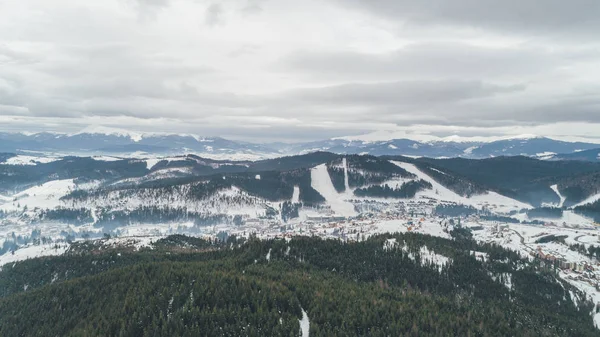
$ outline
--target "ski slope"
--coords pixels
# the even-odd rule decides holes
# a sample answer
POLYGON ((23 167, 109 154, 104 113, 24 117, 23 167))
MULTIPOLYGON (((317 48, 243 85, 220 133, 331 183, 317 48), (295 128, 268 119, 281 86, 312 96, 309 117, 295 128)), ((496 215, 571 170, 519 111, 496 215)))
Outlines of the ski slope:
POLYGON ((333 184, 325 164, 322 164, 311 169, 311 186, 325 198, 327 203, 331 208, 332 211, 341 216, 354 216, 357 214, 352 203, 345 201, 344 196, 346 195, 338 193, 333 184))
POLYGON ((566 199, 560 192, 558 189, 558 187, 555 183, 555 185, 552 185, 551 188, 559 197, 560 198, 560 202, 558 206, 560 208, 562 208, 566 199))
POLYGON ((58 207, 61 203, 60 198, 66 195, 75 189, 76 187, 73 179, 68 179, 64 180, 55 180, 47 182, 41 185, 32 187, 13 196, 16 201, 12 203, 6 203, 0 206, 0 209, 7 211, 15 210, 19 209, 19 205, 22 207, 26 206, 30 209, 36 208, 41 208, 41 209, 58 207))
POLYGON ((348 171, 347 160, 344 156, 343 160, 344 176, 345 190, 346 192, 350 192, 349 180, 348 175, 348 171))
POLYGON ((299 186, 294 186, 293 194, 292 199, 292 203, 299 203, 300 201, 300 191, 299 186))
POLYGON ((303 308, 301 308, 302 314, 302 318, 299 322, 300 326, 300 332, 302 337, 309 337, 310 325, 310 321, 307 314, 303 308))
POLYGON ((599 200, 600 200, 600 194, 596 194, 589 197, 583 201, 573 206, 573 208, 576 207, 585 205, 593 203, 599 200))
POLYGON ((476 195, 469 198, 461 196, 439 183, 425 173, 420 170, 413 164, 394 161, 390 161, 394 164, 417 176, 417 179, 422 179, 432 184, 433 188, 430 190, 421 191, 417 193, 417 197, 425 197, 479 207, 484 206, 494 206, 496 211, 503 212, 508 212, 512 210, 517 210, 525 208, 532 208, 532 206, 527 204, 501 195, 495 192, 488 191, 486 194, 476 195))

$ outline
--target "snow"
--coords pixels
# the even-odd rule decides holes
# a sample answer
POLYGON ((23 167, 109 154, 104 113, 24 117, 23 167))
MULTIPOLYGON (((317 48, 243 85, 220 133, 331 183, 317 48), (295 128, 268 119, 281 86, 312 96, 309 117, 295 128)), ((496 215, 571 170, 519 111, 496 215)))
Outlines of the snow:
POLYGON ((11 165, 36 165, 42 163, 48 163, 62 159, 58 157, 42 157, 22 155, 18 155, 13 157, 9 158, 4 162, 0 164, 11 165))
POLYGON ((447 175, 448 174, 444 172, 434 168, 431 168, 431 170, 435 171, 441 174, 447 175))
POLYGON ((299 320, 301 336, 304 337, 309 337, 310 325, 309 317, 303 308, 301 308, 302 312, 302 318, 303 319, 299 320))
MULTIPOLYGON (((451 263, 451 259, 445 256, 438 254, 431 250, 426 246, 422 246, 419 251, 420 258, 419 263, 422 265, 426 264, 429 265, 433 264, 433 265, 437 266, 438 271, 441 272, 444 267, 451 263)), ((393 239, 387 239, 383 247, 384 251, 388 251, 393 250, 399 247, 399 245, 396 239, 392 238, 393 239)), ((401 248, 403 252, 408 253, 408 257, 412 260, 416 262, 416 257, 410 250, 406 243, 404 242, 401 248)))
POLYGON ((92 159, 98 161, 103 161, 107 162, 112 161, 116 161, 123 160, 122 158, 111 156, 93 156, 92 159))
POLYGON ((143 137, 142 133, 130 131, 122 129, 102 126, 96 125, 98 126, 89 126, 76 133, 69 135, 72 136, 84 134, 98 134, 102 135, 111 136, 126 137, 131 139, 132 141, 137 142, 141 141, 143 137))
POLYGON ((420 250, 421 264, 427 263, 436 265, 438 267, 438 271, 441 272, 444 266, 448 265, 452 261, 447 257, 436 253, 432 250, 429 250, 427 246, 423 246, 420 250))
POLYGON ((344 170, 344 175, 345 191, 348 192, 350 191, 349 181, 348 172, 347 160, 344 156, 343 161, 343 163, 342 163, 344 170))
POLYGON ((343 216, 355 216, 356 214, 353 204, 344 200, 344 195, 337 192, 332 182, 325 163, 311 169, 311 186, 325 198, 327 203, 336 214, 343 216))
POLYGON ((54 208, 61 205, 60 198, 74 190, 76 186, 73 179, 67 179, 65 180, 56 180, 45 183, 41 185, 32 187, 13 196, 16 201, 12 203, 6 203, 0 206, 0 208, 7 211, 12 210, 18 210, 19 203, 21 207, 27 206, 29 210, 38 207, 43 209, 48 208, 54 208))
POLYGON ((532 208, 532 206, 510 198, 501 195, 495 192, 488 192, 485 194, 471 196, 470 198, 464 197, 457 194, 436 181, 428 175, 420 170, 413 164, 394 161, 390 161, 394 164, 417 176, 417 179, 422 179, 432 184, 432 189, 418 192, 416 197, 426 197, 468 205, 477 206, 486 206, 489 208, 493 207, 496 211, 506 212, 517 209, 532 208))
POLYGON ((426 234, 443 238, 451 238, 449 234, 445 232, 443 227, 438 223, 427 218, 426 220, 416 225, 408 225, 407 220, 391 220, 379 221, 375 224, 374 233, 397 233, 412 232, 426 234))
POLYGON ((544 152, 540 153, 537 153, 536 156, 538 159, 545 160, 552 159, 557 154, 554 152, 544 152))
POLYGON ((146 159, 146 165, 148 170, 151 170, 156 164, 162 160, 163 159, 157 158, 152 158, 150 159, 146 159))
MULTIPOLYGON (((567 272, 560 272, 559 275, 560 277, 575 287, 580 290, 586 295, 588 300, 592 301, 596 305, 600 305, 600 292, 596 290, 596 288, 587 282, 577 279, 577 275, 573 275, 573 273, 567 272)), ((594 326, 600 330, 600 313, 596 313, 594 309, 591 314, 593 318, 594 326)), ((575 303, 577 304, 578 296, 577 298, 574 294, 570 294, 575 303)))
POLYGON ((14 253, 8 252, 0 256, 0 266, 7 264, 34 258, 46 256, 56 256, 64 254, 68 248, 67 244, 62 243, 57 245, 53 244, 39 245, 32 245, 18 248, 14 253))
POLYGON ((272 249, 270 248, 265 258, 266 258, 267 262, 270 262, 272 249))
POLYGON ((300 191, 299 186, 294 186, 293 194, 292 199, 292 203, 299 203, 300 199, 300 191))
POLYGON ((361 141, 366 143, 373 142, 378 142, 389 141, 397 139, 406 139, 423 142, 451 142, 464 143, 475 142, 488 143, 503 140, 526 140, 540 138, 540 136, 532 134, 505 135, 503 136, 467 136, 453 135, 445 137, 440 137, 429 134, 414 132, 403 130, 379 130, 366 134, 332 138, 332 140, 361 141))
POLYGON ((388 238, 384 244, 383 249, 386 251, 392 250, 397 247, 397 239, 393 238, 389 239, 388 238))
POLYGON ((543 221, 548 224, 561 225, 559 226, 565 225, 569 227, 580 228, 578 227, 585 228, 593 226, 593 220, 578 214, 571 210, 564 210, 561 218, 552 218, 534 217, 532 218, 528 217, 526 213, 520 213, 513 216, 513 218, 520 220, 520 221, 537 220, 543 221))
POLYGON ((593 203, 599 200, 600 200, 600 194, 596 194, 587 198, 583 201, 573 206, 573 208, 584 205, 593 203))
POLYGON ((551 188, 559 197, 560 198, 560 202, 558 206, 560 208, 562 208, 566 199, 560 192, 558 189, 558 187, 555 183, 555 185, 552 185, 551 188))
POLYGON ((474 251, 470 251, 470 255, 474 256, 477 260, 484 262, 487 262, 489 258, 489 256, 487 253, 483 252, 474 251))
POLYGON ((470 147, 464 150, 463 153, 467 155, 471 155, 473 151, 477 149, 479 147, 477 146, 474 146, 470 147))

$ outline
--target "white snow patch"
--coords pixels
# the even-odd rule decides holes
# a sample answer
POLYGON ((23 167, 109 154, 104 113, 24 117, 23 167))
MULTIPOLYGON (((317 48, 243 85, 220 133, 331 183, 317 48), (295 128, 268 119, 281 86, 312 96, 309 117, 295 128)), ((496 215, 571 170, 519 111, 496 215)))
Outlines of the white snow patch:
POLYGON ((425 262, 432 264, 434 264, 438 267, 438 271, 441 272, 444 266, 448 265, 451 261, 450 258, 436 253, 432 250, 430 251, 426 245, 420 248, 421 264, 425 262))
POLYGON ((347 160, 344 156, 343 160, 344 176, 345 191, 349 193, 350 191, 349 181, 348 172, 347 160))
POLYGON ((64 254, 68 250, 68 245, 64 243, 59 244, 33 245, 18 248, 14 253, 8 252, 0 256, 0 266, 7 264, 34 258, 46 256, 56 256, 64 254))
POLYGON ((15 210, 19 209, 19 205, 23 207, 27 206, 30 210, 36 207, 43 209, 48 208, 53 208, 58 207, 61 203, 60 198, 74 190, 76 186, 73 179, 68 179, 64 180, 56 180, 45 183, 41 185, 32 187, 13 196, 16 201, 12 203, 6 203, 0 206, 0 209, 7 210, 15 210))
POLYGON ((488 254, 484 252, 472 251, 470 251, 470 255, 474 256, 477 260, 484 262, 487 262, 489 258, 488 254))
POLYGON ((270 262, 272 249, 270 248, 266 256, 267 263, 268 262, 270 262))
POLYGON ((299 186, 294 186, 293 194, 292 199, 292 203, 299 203, 300 199, 300 191, 299 186))
POLYGON ((301 308, 302 312, 302 318, 303 319, 299 320, 301 336, 304 337, 309 337, 310 325, 309 317, 303 308, 301 308))
POLYGON ((156 164, 162 160, 163 159, 157 158, 153 158, 151 159, 146 159, 146 166, 148 170, 151 170, 156 164))
POLYGON ((538 159, 545 160, 551 159, 557 154, 554 152, 544 152, 540 153, 537 153, 536 156, 538 159))
POLYGON ((384 243, 383 249, 386 251, 392 250, 397 247, 398 244, 396 239, 394 238, 390 238, 392 239, 387 239, 384 243))
POLYGON ((123 160, 122 158, 110 156, 93 156, 92 159, 98 161, 104 161, 106 162, 123 160))
POLYGON ((471 147, 470 147, 464 150, 463 153, 467 155, 471 155, 474 150, 478 148, 478 146, 473 146, 471 147))
POLYGON ((24 155, 19 155, 10 158, 1 164, 9 165, 36 165, 42 163, 48 163, 62 159, 55 157, 40 157, 24 155))

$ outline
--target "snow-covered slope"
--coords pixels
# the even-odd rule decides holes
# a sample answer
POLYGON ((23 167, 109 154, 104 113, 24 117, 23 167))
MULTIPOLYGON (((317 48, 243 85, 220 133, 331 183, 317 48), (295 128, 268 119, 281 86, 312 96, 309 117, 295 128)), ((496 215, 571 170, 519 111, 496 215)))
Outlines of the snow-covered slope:
POLYGON ((560 208, 562 208, 566 199, 560 192, 558 189, 558 185, 554 184, 556 185, 552 185, 551 188, 559 197, 560 198, 560 202, 558 206, 560 208))
POLYGON ((294 190, 292 198, 292 202, 295 203, 299 203, 300 201, 300 191, 299 186, 294 186, 294 190))
POLYGON ((324 163, 311 170, 311 186, 325 198, 327 203, 336 214, 343 216, 352 216, 357 215, 353 205, 345 199, 346 194, 341 194, 337 192, 332 182, 326 166, 324 163))
POLYGON ((68 179, 64 180, 56 180, 50 181, 41 185, 32 187, 13 196, 13 200, 17 200, 13 202, 0 205, 0 209, 7 211, 18 210, 19 208, 26 207, 29 209, 39 208, 43 209, 48 208, 55 208, 61 204, 60 199, 71 191, 75 189, 76 185, 73 179, 68 179))
POLYGON ((600 194, 596 194, 587 198, 581 202, 573 206, 573 207, 582 206, 588 204, 593 203, 599 200, 600 200, 600 194))
POLYGON ((36 165, 40 163, 49 163, 61 159, 58 157, 50 157, 36 156, 22 155, 18 155, 8 159, 0 164, 11 165, 36 165))
POLYGON ((495 192, 488 191, 486 194, 476 195, 469 198, 461 196, 447 188, 417 168, 414 164, 392 161, 394 164, 399 166, 418 177, 418 179, 422 179, 432 184, 433 188, 430 190, 421 191, 417 193, 417 197, 421 196, 468 205, 470 205, 481 208, 483 206, 493 206, 498 212, 508 212, 512 210, 519 210, 525 208, 532 208, 532 206, 510 198, 501 195, 495 192))

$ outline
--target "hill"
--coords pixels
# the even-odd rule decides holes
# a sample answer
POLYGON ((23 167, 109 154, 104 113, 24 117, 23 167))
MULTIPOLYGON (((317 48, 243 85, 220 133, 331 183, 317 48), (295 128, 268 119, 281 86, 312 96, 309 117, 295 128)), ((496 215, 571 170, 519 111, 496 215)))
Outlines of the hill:
POLYGON ((231 236, 227 242, 211 241, 175 236, 155 242, 151 250, 132 251, 115 249, 99 249, 94 243, 74 250, 66 256, 25 261, 4 268, 0 274, 1 293, 0 306, 0 335, 89 336, 224 335, 228 336, 299 335, 304 327, 313 336, 380 336, 399 335, 430 336, 449 335, 592 336, 597 334, 587 313, 591 309, 584 301, 574 305, 573 298, 578 291, 556 277, 553 273, 521 259, 517 254, 489 244, 481 245, 464 239, 450 240, 408 233, 373 237, 363 242, 347 243, 335 240, 296 237, 291 240, 238 240, 231 236), (477 251, 490 257, 485 261, 477 260, 468 250, 477 251))

